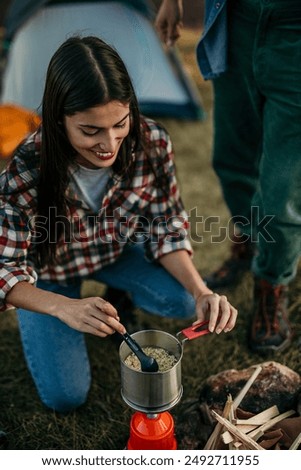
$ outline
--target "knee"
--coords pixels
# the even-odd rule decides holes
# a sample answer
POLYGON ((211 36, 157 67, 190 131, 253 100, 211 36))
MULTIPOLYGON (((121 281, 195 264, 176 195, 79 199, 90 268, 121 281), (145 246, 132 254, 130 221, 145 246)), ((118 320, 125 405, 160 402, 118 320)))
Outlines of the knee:
POLYGON ((168 317, 182 319, 188 319, 194 317, 196 312, 195 309, 195 302, 192 296, 188 292, 184 290, 180 290, 180 291, 169 297, 164 299, 161 305, 161 309, 160 314, 165 317, 168 317))
POLYGON ((62 413, 67 413, 71 412, 85 403, 87 399, 88 394, 90 387, 90 380, 89 383, 83 384, 80 386, 70 387, 70 389, 64 388, 58 388, 54 389, 52 386, 49 390, 44 389, 39 391, 40 397, 42 402, 49 408, 55 411, 62 413))

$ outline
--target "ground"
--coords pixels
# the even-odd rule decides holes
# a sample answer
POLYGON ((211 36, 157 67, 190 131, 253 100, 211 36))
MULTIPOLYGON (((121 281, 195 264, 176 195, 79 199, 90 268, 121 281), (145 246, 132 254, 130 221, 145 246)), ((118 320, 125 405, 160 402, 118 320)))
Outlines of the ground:
MULTIPOLYGON (((120 368, 118 351, 110 339, 101 340, 87 335, 87 343, 91 360, 93 379, 92 387, 86 404, 72 414, 64 416, 48 410, 40 402, 24 360, 14 310, 0 314, 0 430, 7 432, 7 441, 0 443, 0 447, 7 445, 9 449, 76 449, 80 450, 105 449, 124 449, 129 435, 129 423, 133 411, 123 402, 120 392, 120 368)), ((195 211, 204 217, 220 216, 220 225, 214 228, 227 227, 229 215, 221 194, 218 182, 211 166, 212 126, 212 110, 213 96, 210 82, 203 82, 196 68, 194 56, 194 47, 199 31, 185 30, 180 43, 180 50, 189 72, 194 78, 203 100, 206 117, 203 121, 183 122, 172 119, 160 119, 169 131, 174 142, 178 177, 185 205, 191 215, 195 211)), ((183 436, 183 431, 178 425, 185 405, 198 399, 198 394, 203 381, 211 375, 232 368, 238 369, 262 362, 262 357, 250 353, 247 347, 246 338, 250 320, 253 282, 249 272, 234 289, 223 291, 240 311, 236 328, 229 334, 207 336, 185 343, 182 370, 183 396, 181 402, 170 411, 175 418, 177 436, 183 436)), ((204 234, 204 240, 200 241, 195 235, 201 235, 204 227, 200 224, 197 231, 192 223, 192 234, 194 249, 194 260, 201 273, 206 274, 217 267, 228 255, 228 242, 212 243, 213 232, 204 234)), ((301 315, 301 282, 299 274, 291 287, 291 303, 290 310, 291 320, 296 334, 292 345, 286 352, 275 355, 271 358, 301 373, 300 351, 301 315)), ((173 334, 188 326, 186 322, 164 320, 137 312, 140 319, 150 327, 166 331, 173 334)), ((88 282, 83 285, 83 295, 101 295, 104 286, 88 282)), ((181 438, 178 443, 180 448, 187 448, 185 440, 181 438)))

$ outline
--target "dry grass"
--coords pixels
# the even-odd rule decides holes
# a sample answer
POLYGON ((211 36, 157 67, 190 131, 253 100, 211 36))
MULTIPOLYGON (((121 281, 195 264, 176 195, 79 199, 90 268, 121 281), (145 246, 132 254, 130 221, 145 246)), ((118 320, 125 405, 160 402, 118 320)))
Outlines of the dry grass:
MULTIPOLYGON (((50 411, 43 406, 38 397, 24 360, 14 310, 0 315, 0 428, 7 432, 10 449, 123 449, 127 441, 132 410, 125 405, 120 394, 120 371, 118 351, 113 348, 111 339, 101 340, 87 335, 87 341, 92 365, 93 383, 87 403, 71 415, 63 416, 50 411)), ((194 54, 194 47, 198 32, 186 30, 180 44, 187 66, 196 81, 202 96, 207 117, 203 122, 182 122, 171 119, 160 119, 173 137, 179 179, 185 204, 188 210, 196 208, 198 214, 206 217, 216 215, 221 216, 221 226, 226 226, 228 219, 228 212, 224 204, 217 180, 212 170, 210 161, 212 136, 212 92, 210 83, 202 80, 196 68, 194 54)), ((176 420, 181 413, 183 402, 196 399, 203 380, 227 368, 244 368, 262 361, 261 357, 250 354, 245 341, 248 327, 252 294, 252 277, 246 274, 237 287, 226 293, 240 313, 236 329, 228 335, 208 336, 185 344, 182 366, 182 378, 184 390, 183 401, 171 411, 176 420)), ((301 332, 301 309, 300 304, 301 280, 297 277, 291 291, 291 311, 296 337, 291 348, 286 353, 274 355, 273 359, 301 373, 300 354, 298 347, 298 338, 301 332)), ((204 274, 218 266, 227 255, 228 243, 210 244, 210 233, 205 237, 202 243, 194 242, 196 264, 204 274)), ((167 331, 174 334, 188 325, 181 322, 164 320, 136 312, 151 327, 167 331)), ((94 283, 84 283, 83 295, 101 295, 103 287, 94 283)), ((192 222, 192 234, 195 239, 196 228, 192 222)), ((202 235, 201 223, 197 234, 202 235)))

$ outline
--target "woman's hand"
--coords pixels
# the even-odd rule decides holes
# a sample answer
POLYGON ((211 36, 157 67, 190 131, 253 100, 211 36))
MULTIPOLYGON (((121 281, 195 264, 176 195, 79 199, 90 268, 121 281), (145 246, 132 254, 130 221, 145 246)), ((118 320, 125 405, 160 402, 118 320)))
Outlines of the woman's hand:
POLYGON ((238 313, 236 309, 229 303, 226 296, 215 293, 210 293, 206 294, 201 294, 196 297, 196 309, 198 320, 194 324, 198 323, 205 320, 209 320, 208 330, 212 332, 216 332, 218 334, 224 331, 225 333, 231 331, 235 325, 238 313))
POLYGON ((81 299, 73 299, 60 294, 55 293, 38 288, 29 283, 24 281, 16 284, 6 296, 6 300, 17 308, 23 308, 35 312, 52 315, 65 323, 70 327, 81 332, 93 334, 100 337, 105 337, 116 332, 124 334, 126 329, 120 322, 117 310, 107 301, 99 297, 92 297, 81 299))
POLYGON ((205 320, 209 320, 208 328, 212 332, 220 333, 222 331, 227 332, 232 330, 236 322, 238 312, 228 301, 226 296, 213 293, 206 285, 199 274, 186 250, 179 250, 162 256, 159 260, 163 267, 181 283, 194 298, 196 303, 196 311, 198 320, 194 324, 205 320))
POLYGON ((105 337, 116 332, 123 334, 126 332, 125 327, 120 322, 117 310, 110 303, 99 297, 88 297, 90 298, 76 299, 65 298, 63 305, 62 304, 56 316, 70 327, 84 333, 89 333, 101 337, 105 337))

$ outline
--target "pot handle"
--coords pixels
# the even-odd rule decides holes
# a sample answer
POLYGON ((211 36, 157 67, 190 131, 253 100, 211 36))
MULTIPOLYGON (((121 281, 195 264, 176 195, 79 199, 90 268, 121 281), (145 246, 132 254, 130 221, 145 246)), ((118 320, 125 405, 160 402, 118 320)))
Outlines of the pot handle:
POLYGON ((210 332, 207 326, 210 322, 207 320, 202 322, 195 325, 193 325, 184 329, 177 333, 177 337, 178 336, 182 334, 185 338, 181 341, 183 342, 187 340, 191 340, 207 334, 210 333, 210 332))

